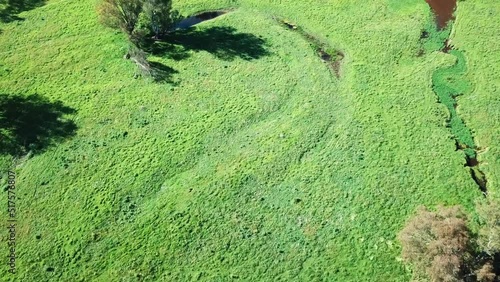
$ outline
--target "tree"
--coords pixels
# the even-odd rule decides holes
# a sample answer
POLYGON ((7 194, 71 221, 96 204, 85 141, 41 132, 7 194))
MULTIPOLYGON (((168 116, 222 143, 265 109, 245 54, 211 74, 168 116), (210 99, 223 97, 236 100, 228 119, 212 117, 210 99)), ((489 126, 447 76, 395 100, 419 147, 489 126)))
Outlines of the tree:
POLYGON ((135 29, 141 12, 143 7, 143 0, 102 0, 102 1, 98 8, 98 12, 100 17, 101 22, 105 25, 109 27, 119 29, 124 32, 131 38, 135 29))
POLYGON ((126 33, 133 43, 137 43, 149 35, 154 35, 157 39, 167 32, 172 26, 174 22, 179 17, 177 11, 172 11, 172 0, 103 0, 97 9, 102 23, 109 27, 119 29, 126 33))
POLYGON ((98 12, 101 22, 105 25, 112 28, 119 29, 126 34, 131 44, 128 53, 125 58, 130 59, 135 62, 141 72, 144 76, 151 77, 156 81, 166 81, 170 75, 174 70, 156 62, 148 62, 147 55, 141 48, 148 45, 151 41, 148 36, 154 35, 157 40, 172 27, 174 21, 179 19, 178 12, 172 10, 172 0, 102 0, 98 7, 98 12))
POLYGON ((465 269, 471 257, 471 253, 472 249, 470 244, 469 231, 466 225, 465 216, 458 206, 446 208, 440 206, 436 212, 432 212, 423 207, 419 208, 416 216, 410 220, 398 236, 402 246, 402 256, 403 260, 412 264, 417 277, 427 276, 433 281, 461 281, 465 274, 465 269))
POLYGON ((141 22, 148 30, 150 34, 154 34, 155 37, 158 38, 164 34, 172 27, 174 19, 173 20, 172 4, 172 0, 144 0, 143 9, 141 16, 141 22))

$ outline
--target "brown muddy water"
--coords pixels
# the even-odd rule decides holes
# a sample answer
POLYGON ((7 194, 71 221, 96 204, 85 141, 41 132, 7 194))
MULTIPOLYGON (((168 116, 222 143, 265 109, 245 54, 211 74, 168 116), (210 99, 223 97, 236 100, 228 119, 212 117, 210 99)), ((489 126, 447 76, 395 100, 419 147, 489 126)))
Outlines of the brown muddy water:
POLYGON ((436 22, 439 29, 443 29, 447 25, 448 21, 453 20, 454 18, 453 14, 455 10, 456 6, 456 0, 424 0, 428 3, 432 10, 436 18, 436 22))

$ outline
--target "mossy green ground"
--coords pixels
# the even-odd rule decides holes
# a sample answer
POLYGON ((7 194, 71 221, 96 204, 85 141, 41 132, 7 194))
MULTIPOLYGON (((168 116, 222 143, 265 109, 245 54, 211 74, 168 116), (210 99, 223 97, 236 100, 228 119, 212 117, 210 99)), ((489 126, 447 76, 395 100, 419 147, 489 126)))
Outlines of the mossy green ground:
POLYGON ((461 2, 457 14, 457 19, 452 36, 452 44, 462 50, 467 62, 467 80, 472 82, 472 89, 468 95, 458 97, 458 110, 468 127, 472 129, 476 145, 480 148, 478 159, 481 163, 481 168, 486 175, 488 180, 489 196, 500 199, 499 187, 500 179, 500 77, 500 66, 499 47, 500 34, 492 30, 498 30, 498 24, 500 17, 500 7, 484 1, 466 2, 461 2))
MULTIPOLYGON (((20 14, 25 20, 0 25, 0 88, 3 93, 22 95, 37 93, 78 110, 70 118, 79 126, 76 136, 18 163, 16 169, 18 186, 17 275, 2 275, 5 281, 408 281, 412 274, 398 259, 400 249, 395 236, 418 205, 463 204, 470 212, 481 193, 469 174, 463 152, 455 150, 455 142, 446 122, 450 115, 445 105, 439 103, 431 85, 434 71, 454 65, 456 59, 452 55, 428 51, 419 57, 421 31, 433 20, 425 1, 256 1, 179 1, 174 4, 185 15, 208 9, 238 7, 234 12, 197 26, 199 32, 225 26, 237 29, 232 36, 263 39, 266 52, 252 58, 241 58, 235 50, 188 51, 182 60, 175 60, 167 55, 150 58, 175 69, 171 84, 133 78, 137 66, 122 58, 128 47, 123 35, 100 26, 94 9, 96 2, 51 0, 46 5, 20 14), (282 27, 271 16, 287 19, 345 54, 340 79, 334 78, 302 35, 282 27)), ((498 113, 498 30, 495 23, 500 9, 493 4, 460 2, 452 35, 453 43, 462 50, 469 66, 465 76, 474 89, 458 98, 458 111, 484 151, 480 156, 492 195, 498 192, 500 132, 498 113)), ((8 255, 6 242, 2 236, 0 252, 8 255)), ((2 167, 9 167, 9 157, 3 156, 2 167)), ((7 213, 2 213, 0 219, 6 223, 7 213)))
POLYGON ((466 63, 464 55, 460 51, 452 50, 448 53, 456 57, 457 62, 452 66, 436 70, 433 74, 433 88, 439 98, 439 102, 445 105, 450 115, 448 119, 450 129, 457 142, 457 146, 462 149, 467 156, 471 158, 476 158, 476 146, 470 130, 466 125, 458 114, 456 108, 459 106, 456 100, 458 96, 469 94, 471 87, 464 75, 466 71, 466 63))

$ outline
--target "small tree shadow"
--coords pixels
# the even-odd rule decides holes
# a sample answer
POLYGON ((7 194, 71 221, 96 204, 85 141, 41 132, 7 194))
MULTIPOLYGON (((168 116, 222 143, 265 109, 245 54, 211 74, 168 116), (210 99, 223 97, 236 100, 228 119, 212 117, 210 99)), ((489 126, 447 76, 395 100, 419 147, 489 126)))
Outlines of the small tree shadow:
POLYGON ((65 119, 65 115, 76 113, 76 110, 63 105, 61 101, 51 102, 46 98, 37 94, 26 96, 17 96, 4 94, 0 94, 0 154, 9 154, 14 156, 18 156, 24 154, 29 151, 36 153, 42 152, 47 148, 72 136, 76 133, 77 127, 75 123, 71 120, 65 119))
POLYGON ((151 42, 144 48, 155 55, 167 56, 175 60, 181 60, 190 56, 189 51, 206 51, 225 61, 230 61, 239 58, 250 61, 270 54, 266 47, 266 40, 249 33, 239 33, 235 28, 224 26, 222 27, 212 27, 205 29, 190 28, 183 30, 177 30, 166 35, 162 41, 151 42))
MULTIPOLYGON (((19 17, 18 14, 25 11, 31 10, 38 7, 43 6, 46 2, 46 0, 5 0, 4 3, 3 8, 4 9, 0 8, 0 21, 7 23, 18 20, 25 20, 19 17)), ((0 4, 2 3, 0 0, 0 4)))
POLYGON ((162 41, 157 41, 151 40, 146 42, 140 47, 154 55, 160 56, 164 56, 173 60, 180 61, 189 57, 190 57, 189 51, 184 48, 183 46, 170 43, 164 40, 162 41))
POLYGON ((158 83, 166 83, 175 84, 173 80, 172 79, 173 74, 179 73, 178 72, 178 71, 170 67, 158 62, 149 61, 149 64, 151 68, 151 75, 154 81, 158 83))
POLYGON ((159 83, 169 83, 174 84, 172 79, 172 75, 179 72, 170 67, 166 66, 159 62, 149 61, 147 58, 148 54, 141 49, 135 46, 131 46, 125 58, 127 58, 134 62, 137 65, 138 69, 143 76, 152 78, 153 81, 159 83))
POLYGON ((500 278, 500 252, 498 252, 494 254, 493 259, 493 264, 494 270, 493 270, 496 275, 500 278))

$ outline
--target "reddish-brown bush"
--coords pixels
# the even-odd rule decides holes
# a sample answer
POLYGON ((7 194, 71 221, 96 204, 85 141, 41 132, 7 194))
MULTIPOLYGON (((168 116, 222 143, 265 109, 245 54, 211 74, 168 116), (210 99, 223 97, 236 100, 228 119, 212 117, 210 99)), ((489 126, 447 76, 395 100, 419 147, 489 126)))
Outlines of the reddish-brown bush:
POLYGON ((398 237, 402 246, 402 256, 403 260, 412 264, 416 277, 421 277, 426 276, 433 281, 461 281, 464 274, 464 267, 470 258, 470 246, 469 231, 466 225, 466 221, 465 216, 458 206, 453 207, 439 207, 436 212, 429 211, 424 207, 419 208, 416 216, 409 221, 398 237))
POLYGON ((477 279, 477 281, 482 282, 491 282, 495 281, 496 273, 495 275, 493 266, 491 262, 487 262, 487 263, 483 265, 480 269, 476 271, 477 279))

